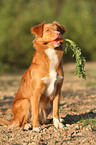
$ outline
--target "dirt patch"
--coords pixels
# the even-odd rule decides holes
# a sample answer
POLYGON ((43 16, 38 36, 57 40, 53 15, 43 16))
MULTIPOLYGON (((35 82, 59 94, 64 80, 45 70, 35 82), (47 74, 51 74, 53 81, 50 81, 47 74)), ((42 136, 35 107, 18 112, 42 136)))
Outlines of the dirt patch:
MULTIPOLYGON (((84 145, 82 144, 89 145, 95 145, 96 143, 96 63, 88 63, 87 65, 86 63, 87 80, 79 79, 78 78, 74 76, 74 64, 68 64, 64 65, 65 78, 62 89, 62 94, 60 104, 60 118, 61 116, 64 120, 64 124, 66 126, 62 129, 57 129, 54 127, 52 121, 50 124, 44 125, 41 126, 42 130, 40 133, 37 133, 32 130, 24 131, 23 129, 17 128, 12 128, 14 129, 4 126, 0 126, 0 145, 53 145, 63 145, 67 144, 72 145, 70 144, 77 145, 79 144, 84 145)), ((12 76, 1 76, 0 79, 0 117, 3 117, 9 120, 12 118, 11 111, 12 102, 19 86, 20 82, 21 74, 20 76, 14 75, 15 76, 10 75, 12 76)), ((49 117, 49 119, 52 118, 52 112, 49 117)))

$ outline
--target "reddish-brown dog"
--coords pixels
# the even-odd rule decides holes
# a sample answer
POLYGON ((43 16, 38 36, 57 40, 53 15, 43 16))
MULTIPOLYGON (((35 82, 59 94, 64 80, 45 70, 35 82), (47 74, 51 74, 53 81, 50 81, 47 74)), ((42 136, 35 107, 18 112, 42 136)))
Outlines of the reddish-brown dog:
POLYGON ((28 129, 32 126, 29 123, 33 121, 33 130, 38 131, 40 131, 39 123, 44 123, 46 120, 47 116, 51 111, 53 105, 53 118, 54 126, 57 128, 62 128, 64 125, 60 122, 59 117, 59 101, 62 83, 63 81, 63 67, 62 63, 63 49, 63 42, 64 40, 62 36, 63 35, 65 31, 65 27, 61 25, 54 21, 53 23, 49 24, 45 24, 45 22, 31 28, 31 32, 36 35, 36 38, 33 43, 36 50, 34 54, 32 62, 30 66, 22 78, 20 86, 18 91, 14 99, 12 107, 12 111, 13 117, 11 122, 8 121, 4 119, 0 119, 0 124, 3 125, 9 125, 12 127, 23 127, 24 129, 28 129))

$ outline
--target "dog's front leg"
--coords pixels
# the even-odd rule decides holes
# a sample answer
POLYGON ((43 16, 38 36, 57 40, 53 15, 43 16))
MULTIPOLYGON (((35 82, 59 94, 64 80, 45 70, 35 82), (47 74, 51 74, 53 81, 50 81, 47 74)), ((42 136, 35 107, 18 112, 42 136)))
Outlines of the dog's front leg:
POLYGON ((32 117, 33 125, 33 129, 34 131, 39 132, 41 130, 39 126, 39 103, 41 94, 40 93, 40 89, 36 89, 36 92, 35 90, 32 98, 31 101, 31 107, 32 117))
POLYGON ((59 103, 60 97, 60 93, 58 93, 55 97, 53 101, 53 122, 55 127, 58 128, 63 128, 64 127, 63 123, 60 122, 59 117, 59 103))

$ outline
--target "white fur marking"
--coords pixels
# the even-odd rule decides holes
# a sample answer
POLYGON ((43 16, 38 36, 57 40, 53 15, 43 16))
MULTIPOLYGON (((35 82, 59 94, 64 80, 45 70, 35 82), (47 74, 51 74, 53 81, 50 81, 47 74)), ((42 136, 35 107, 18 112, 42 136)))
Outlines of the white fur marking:
POLYGON ((31 125, 29 124, 25 124, 24 128, 25 130, 29 130, 31 127, 31 125))
POLYGON ((58 62, 58 58, 56 52, 55 54, 55 50, 48 48, 50 49, 46 49, 45 52, 48 56, 50 60, 50 64, 49 73, 51 77, 56 77, 57 74, 55 70, 56 65, 58 62))
POLYGON ((63 128, 64 126, 64 124, 60 122, 57 118, 53 117, 54 126, 57 128, 63 128))
POLYGON ((55 54, 55 50, 48 48, 50 49, 46 49, 45 52, 48 56, 50 60, 50 61, 49 76, 51 77, 45 77, 40 80, 43 80, 48 86, 45 93, 47 96, 52 95, 53 95, 53 93, 55 90, 55 83, 57 79, 57 74, 55 70, 56 65, 58 62, 58 57, 56 53, 55 54))
POLYGON ((54 44, 54 47, 59 47, 60 45, 60 43, 56 44, 54 44))
POLYGON ((62 122, 63 124, 64 120, 63 118, 62 118, 60 118, 60 122, 62 122))
POLYGON ((41 127, 37 127, 33 128, 34 131, 39 132, 41 131, 41 127))

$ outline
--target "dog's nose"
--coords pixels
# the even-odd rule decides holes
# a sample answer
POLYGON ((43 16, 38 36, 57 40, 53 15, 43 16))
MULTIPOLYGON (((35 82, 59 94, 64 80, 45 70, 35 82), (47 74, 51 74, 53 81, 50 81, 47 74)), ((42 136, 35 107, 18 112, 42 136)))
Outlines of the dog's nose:
POLYGON ((60 32, 58 31, 56 31, 56 35, 59 37, 60 36, 60 32))

